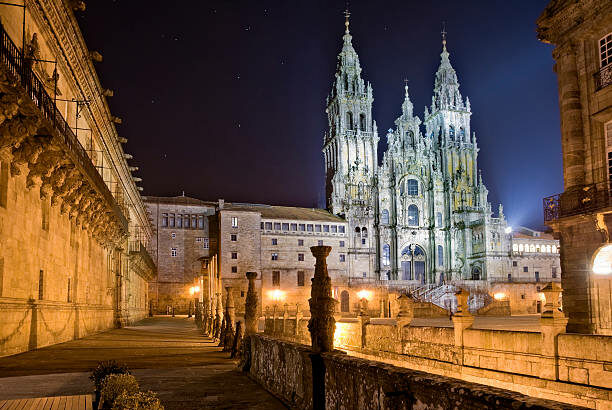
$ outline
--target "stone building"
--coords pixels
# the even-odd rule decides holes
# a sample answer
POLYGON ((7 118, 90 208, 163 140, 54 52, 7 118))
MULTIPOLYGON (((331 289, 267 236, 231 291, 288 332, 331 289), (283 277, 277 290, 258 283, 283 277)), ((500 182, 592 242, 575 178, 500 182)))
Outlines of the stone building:
POLYGON ((567 332, 612 334, 612 249, 609 244, 612 215, 612 204, 610 193, 612 174, 612 4, 605 0, 555 0, 550 2, 538 20, 538 37, 541 41, 553 44, 554 69, 558 79, 563 165, 564 192, 544 199, 545 221, 554 231, 560 241, 564 309, 569 319, 567 332))
POLYGON ((353 46, 347 17, 343 42, 331 91, 327 99, 328 130, 325 134, 323 150, 325 160, 327 205, 331 212, 345 218, 349 225, 348 251, 358 262, 356 273, 364 271, 373 279, 398 280, 413 284, 440 283, 456 280, 479 279, 508 274, 508 247, 510 240, 501 204, 497 217, 493 217, 487 190, 480 177, 477 165, 478 147, 475 134, 470 127, 471 106, 468 98, 462 98, 456 73, 451 64, 444 37, 440 65, 436 73, 431 107, 425 109, 424 118, 425 132, 421 130, 421 119, 414 114, 406 85, 400 116, 387 134, 388 150, 384 153, 382 165, 378 165, 378 130, 372 114, 373 87, 362 78, 359 58, 353 46))
POLYGON ((153 233, 151 245, 151 254, 157 266, 158 274, 156 278, 149 283, 151 307, 155 314, 187 314, 193 306, 194 296, 190 291, 201 274, 203 260, 206 260, 217 253, 218 226, 215 214, 217 203, 198 200, 183 195, 175 197, 157 197, 149 196, 143 198, 153 222, 153 233))
POLYGON ((130 167, 115 125, 122 121, 111 114, 106 99, 113 92, 102 88, 93 63, 101 58, 100 54, 87 49, 71 5, 79 3, 57 0, 38 2, 27 0, 16 5, 0 4, 0 170, 0 341, 0 355, 12 354, 80 337, 141 319, 147 314, 148 296, 147 281, 154 277, 155 266, 147 251, 152 230, 130 167))

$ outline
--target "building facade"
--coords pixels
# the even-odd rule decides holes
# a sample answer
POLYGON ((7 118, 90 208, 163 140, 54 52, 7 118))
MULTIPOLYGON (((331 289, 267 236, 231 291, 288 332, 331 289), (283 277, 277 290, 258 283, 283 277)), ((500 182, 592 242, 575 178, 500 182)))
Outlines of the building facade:
POLYGON ((537 21, 539 40, 555 45, 553 52, 554 68, 558 79, 563 165, 564 192, 544 199, 544 214, 546 223, 553 228, 561 243, 561 259, 564 308, 569 319, 567 332, 612 334, 612 250, 609 246, 612 215, 612 203, 610 194, 612 170, 612 3, 604 0, 553 0, 549 4, 537 21))
POLYGON ((3 44, 0 54, 0 338, 0 355, 11 354, 69 340, 139 320, 147 314, 148 296, 147 281, 155 276, 155 266, 147 250, 152 230, 130 167, 115 126, 121 120, 111 114, 106 99, 113 93, 102 88, 93 64, 102 56, 87 49, 72 8, 72 2, 53 0, 43 2, 27 0, 20 5, 0 4, 0 34, 3 44))

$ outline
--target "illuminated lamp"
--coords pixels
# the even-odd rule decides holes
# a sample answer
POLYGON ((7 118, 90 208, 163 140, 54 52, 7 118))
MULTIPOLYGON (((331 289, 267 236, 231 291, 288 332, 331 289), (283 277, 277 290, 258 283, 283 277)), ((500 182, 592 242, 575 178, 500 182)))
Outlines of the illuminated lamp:
POLYGON ((505 231, 506 234, 508 234, 512 233, 513 230, 511 226, 507 226, 509 227, 506 227, 504 231, 505 231))
POLYGON ((372 297, 372 292, 368 290, 363 289, 356 293, 359 298, 359 300, 363 299, 370 300, 372 297))
POLYGON ((506 298, 506 294, 502 292, 498 292, 494 294, 494 299, 498 300, 502 300, 506 298))

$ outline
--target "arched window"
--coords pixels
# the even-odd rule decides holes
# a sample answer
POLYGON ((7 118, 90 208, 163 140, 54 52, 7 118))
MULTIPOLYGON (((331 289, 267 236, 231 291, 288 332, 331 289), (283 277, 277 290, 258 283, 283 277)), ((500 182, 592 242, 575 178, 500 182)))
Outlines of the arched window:
POLYGON ((356 227, 355 230, 356 235, 358 235, 359 236, 361 232, 361 228, 360 227, 356 227))
POLYGON ((406 140, 410 143, 414 143, 414 132, 412 131, 407 131, 406 134, 406 140))
POLYGON ((460 139, 460 140, 465 142, 466 141, 465 138, 465 129, 462 127, 460 127, 459 135, 460 139))
POLYGON ((438 245, 437 247, 438 255, 438 266, 443 266, 444 264, 444 256, 443 247, 442 245, 438 245))
POLYGON ((519 248, 518 246, 519 252, 523 252, 524 250, 524 246, 523 244, 519 244, 519 248))
POLYGON ((353 119, 353 115, 350 111, 346 113, 346 123, 347 129, 352 130, 354 127, 353 119))
POLYGON ((408 226, 419 226, 419 211, 417 206, 413 204, 408 207, 408 226))
POLYGON ((449 136, 452 141, 456 140, 455 139, 455 130, 454 126, 451 125, 449 128, 449 136))
POLYGON ((385 208, 382 212, 381 217, 381 223, 384 224, 389 224, 389 211, 386 209, 385 208))
POLYGON ((350 308, 349 298, 349 294, 347 290, 343 290, 340 295, 341 301, 341 312, 349 312, 350 308))
POLYGON ((362 238, 367 238, 368 234, 367 228, 365 227, 364 226, 361 230, 361 234, 362 238))
POLYGON ((360 130, 362 131, 366 131, 366 118, 365 114, 360 114, 360 130))
POLYGON ((406 186, 407 194, 413 196, 419 195, 418 194, 418 181, 415 179, 410 179, 406 181, 406 186))
POLYGON ((436 220, 438 227, 442 227, 443 225, 442 213, 438 212, 436 215, 436 220))
POLYGON ((388 244, 384 244, 386 245, 383 245, 383 250, 382 254, 383 258, 383 265, 387 266, 390 265, 390 247, 388 244))
POLYGON ((533 253, 537 250, 535 250, 535 245, 533 244, 531 244, 529 250, 529 251, 533 253))
POLYGON ((349 86, 348 75, 345 75, 344 78, 344 85, 345 91, 349 92, 349 86))
POLYGON ((557 253, 557 249, 556 245, 552 245, 552 250, 551 248, 552 253, 557 253))
POLYGON ((481 271, 480 267, 476 266, 475 265, 472 269, 472 280, 480 280, 481 278, 481 271))

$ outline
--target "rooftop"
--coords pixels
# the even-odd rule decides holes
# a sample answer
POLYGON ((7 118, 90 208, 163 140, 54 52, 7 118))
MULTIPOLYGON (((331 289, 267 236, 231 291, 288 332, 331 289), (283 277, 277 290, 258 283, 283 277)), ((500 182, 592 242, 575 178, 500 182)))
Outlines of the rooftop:
POLYGON ((215 201, 206 201, 182 195, 180 196, 169 197, 157 196, 142 196, 144 203, 158 203, 180 205, 193 205, 214 207, 219 203, 215 201))
POLYGON ((260 213, 263 219, 303 220, 342 223, 347 221, 323 209, 281 206, 268 205, 262 204, 228 203, 224 203, 224 210, 251 212, 256 212, 260 213))

